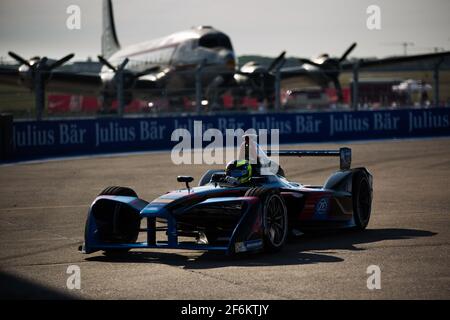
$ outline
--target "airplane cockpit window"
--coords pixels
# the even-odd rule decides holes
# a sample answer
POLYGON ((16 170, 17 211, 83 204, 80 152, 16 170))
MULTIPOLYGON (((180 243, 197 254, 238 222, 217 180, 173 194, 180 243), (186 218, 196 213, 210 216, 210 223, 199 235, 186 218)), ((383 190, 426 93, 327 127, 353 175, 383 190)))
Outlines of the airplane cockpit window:
POLYGON ((232 50, 232 45, 230 40, 226 35, 222 34, 209 34, 202 36, 199 40, 199 46, 207 48, 218 48, 218 47, 232 50))

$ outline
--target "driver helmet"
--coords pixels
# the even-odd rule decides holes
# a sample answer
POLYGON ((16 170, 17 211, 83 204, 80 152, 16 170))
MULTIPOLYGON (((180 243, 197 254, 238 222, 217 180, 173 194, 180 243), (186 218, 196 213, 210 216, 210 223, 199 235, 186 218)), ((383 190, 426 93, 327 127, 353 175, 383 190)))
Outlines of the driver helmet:
POLYGON ((252 175, 252 167, 249 161, 245 160, 235 160, 228 163, 225 171, 227 180, 232 181, 237 184, 242 184, 247 182, 251 179, 252 175))

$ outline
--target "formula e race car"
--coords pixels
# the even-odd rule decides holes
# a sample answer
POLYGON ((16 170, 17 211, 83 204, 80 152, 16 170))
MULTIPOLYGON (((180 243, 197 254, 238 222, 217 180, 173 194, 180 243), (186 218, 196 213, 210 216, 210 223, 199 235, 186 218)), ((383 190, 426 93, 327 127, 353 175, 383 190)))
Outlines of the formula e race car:
POLYGON ((107 187, 93 202, 89 210, 85 230, 85 243, 78 249, 84 253, 90 253, 102 250, 106 254, 122 254, 132 249, 154 248, 165 249, 217 250, 230 254, 254 251, 278 251, 284 246, 289 234, 296 235, 310 231, 341 228, 366 229, 371 214, 372 192, 372 177, 366 168, 351 168, 351 151, 348 147, 337 150, 311 150, 263 151, 250 135, 246 135, 241 146, 240 158, 227 166, 226 170, 209 170, 202 176, 197 187, 191 187, 192 176, 178 176, 177 180, 186 184, 185 188, 167 193, 150 202, 140 199, 132 189, 125 187, 107 187), (305 185, 287 180, 282 168, 270 159, 268 155, 284 157, 322 157, 335 156, 340 158, 340 169, 332 174, 322 186, 305 185), (137 241, 140 234, 143 241, 137 241))

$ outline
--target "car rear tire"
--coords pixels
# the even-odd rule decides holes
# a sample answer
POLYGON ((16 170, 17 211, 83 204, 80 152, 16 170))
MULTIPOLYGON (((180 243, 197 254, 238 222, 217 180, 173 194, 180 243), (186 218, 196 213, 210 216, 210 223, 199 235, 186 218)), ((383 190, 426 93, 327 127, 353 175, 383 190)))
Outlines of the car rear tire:
POLYGON ((285 245, 288 233, 288 217, 285 203, 279 192, 274 189, 270 189, 263 187, 250 188, 246 193, 245 196, 251 196, 260 198, 261 203, 260 210, 262 210, 263 223, 264 229, 263 235, 264 247, 267 252, 277 252, 281 250, 284 245, 285 245))
MULTIPOLYGON (((113 218, 119 220, 128 226, 120 231, 121 234, 118 237, 117 242, 124 243, 135 243, 137 239, 139 234, 140 222, 140 218, 135 212, 128 210, 121 210, 120 206, 123 204, 117 203, 115 210, 120 217, 113 218)), ((138 197, 137 193, 133 189, 126 187, 115 186, 111 186, 104 189, 99 195, 110 195, 121 196, 138 197)), ((112 249, 104 250, 104 256, 116 257, 127 253, 131 249, 126 248, 122 249, 112 249)))
POLYGON ((371 187, 367 176, 365 172, 361 171, 355 173, 353 177, 352 184, 353 209, 354 213, 354 219, 357 230, 364 230, 367 226, 369 222, 371 213, 372 193, 371 187))

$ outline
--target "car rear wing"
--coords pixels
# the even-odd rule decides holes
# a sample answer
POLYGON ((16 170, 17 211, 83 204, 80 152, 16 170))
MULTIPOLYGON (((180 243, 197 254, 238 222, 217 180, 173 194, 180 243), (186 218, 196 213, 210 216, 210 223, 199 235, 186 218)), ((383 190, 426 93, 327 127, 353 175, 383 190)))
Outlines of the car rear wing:
POLYGON ((346 170, 350 169, 351 163, 351 149, 345 147, 338 150, 281 150, 275 151, 269 150, 266 152, 268 156, 273 155, 277 155, 283 157, 290 157, 288 156, 297 157, 340 157, 340 170, 346 170))

